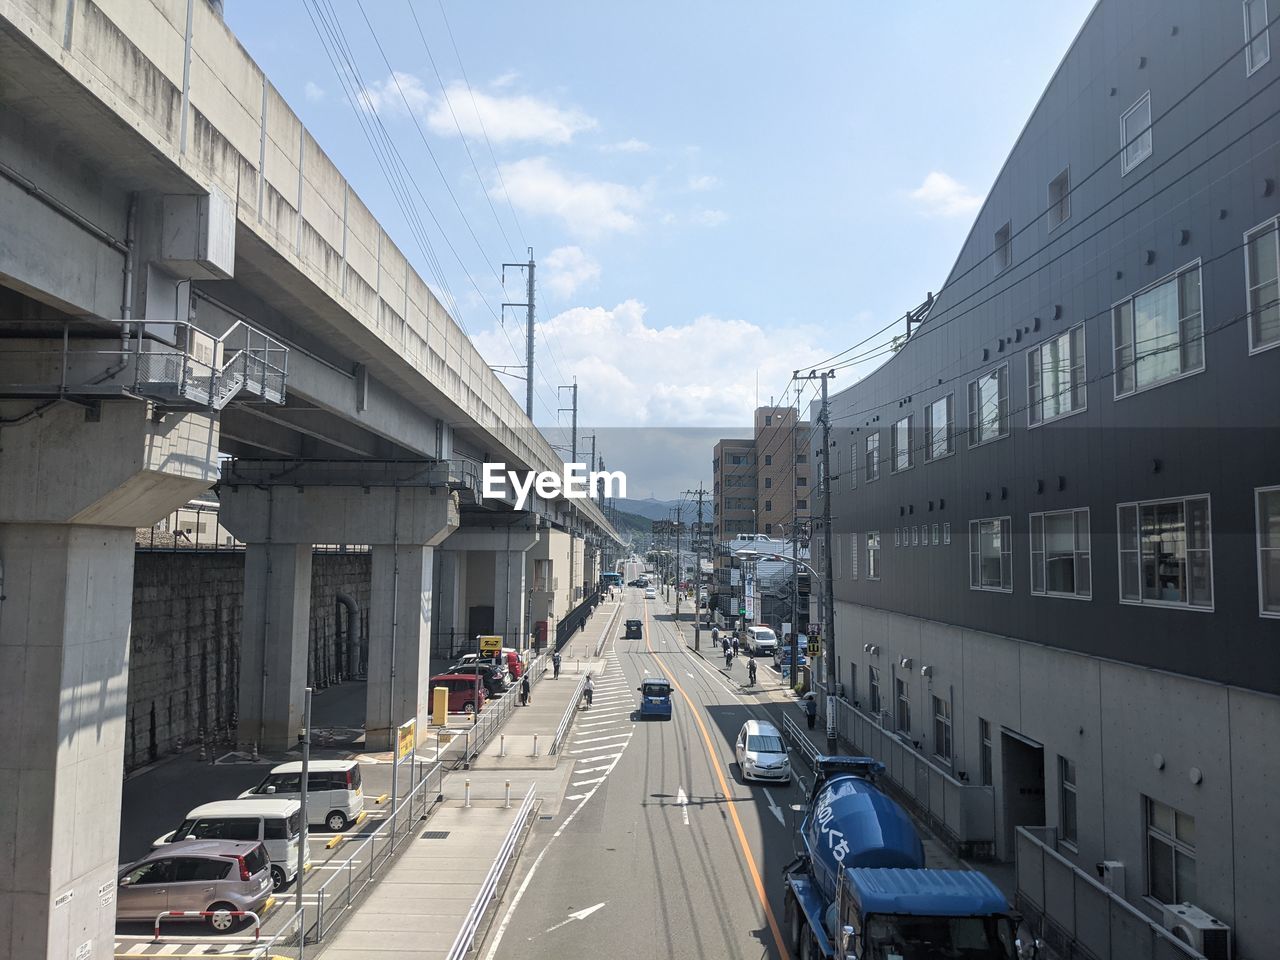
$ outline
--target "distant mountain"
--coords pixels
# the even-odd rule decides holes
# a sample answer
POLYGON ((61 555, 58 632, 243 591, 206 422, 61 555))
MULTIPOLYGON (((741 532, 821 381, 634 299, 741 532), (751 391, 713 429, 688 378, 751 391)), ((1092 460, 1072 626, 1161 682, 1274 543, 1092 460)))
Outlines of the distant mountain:
POLYGON ((640 499, 618 498, 613 502, 617 508, 650 520, 661 520, 671 518, 671 512, 682 502, 677 500, 663 501, 650 498, 640 499))
MULTIPOLYGON (((636 513, 620 508, 612 512, 615 528, 621 534, 631 533, 644 538, 650 537, 652 532, 651 519, 636 513)), ((617 500, 616 503, 625 503, 633 501, 617 500)))

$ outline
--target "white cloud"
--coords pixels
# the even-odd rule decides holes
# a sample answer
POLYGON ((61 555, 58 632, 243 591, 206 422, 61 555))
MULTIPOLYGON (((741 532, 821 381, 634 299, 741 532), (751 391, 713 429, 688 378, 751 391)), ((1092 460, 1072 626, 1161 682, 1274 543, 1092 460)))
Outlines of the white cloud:
POLYGON ((598 148, 602 153, 638 153, 647 152, 652 148, 647 142, 634 138, 613 143, 600 145, 598 148))
POLYGON ((562 299, 570 298, 582 285, 595 281, 600 277, 601 271, 599 264, 578 246, 568 246, 555 249, 542 260, 544 282, 551 291, 562 299))
POLYGON ((519 77, 519 73, 513 70, 501 74, 490 82, 491 88, 500 89, 510 87, 519 77))
POLYGON ((428 107, 432 99, 419 78, 412 73, 397 71, 381 81, 375 81, 362 89, 363 96, 358 101, 361 107, 366 109, 370 106, 379 113, 392 116, 404 116, 406 112, 406 105, 415 112, 421 112, 428 107))
POLYGON ((691 219, 695 224, 710 227, 714 227, 723 223, 728 219, 728 215, 725 211, 717 209, 701 209, 694 212, 691 219))
MULTIPOLYGON (((526 214, 555 216, 562 220, 572 233, 583 236, 597 236, 604 233, 629 231, 636 226, 636 214, 642 207, 642 196, 633 188, 616 183, 569 176, 554 168, 546 157, 533 157, 501 165, 501 176, 513 203, 526 214)), ((492 196, 500 196, 502 188, 496 183, 489 188, 492 196)))
MULTIPOLYGON (((553 343, 565 374, 576 374, 582 396, 592 399, 592 426, 678 427, 748 425, 756 402, 755 376, 758 367, 761 404, 786 384, 794 368, 835 351, 823 329, 798 325, 762 328, 752 323, 706 315, 678 324, 660 325, 650 320, 644 303, 631 299, 612 307, 574 307, 538 324, 538 337, 553 343), (726 350, 747 359, 732 376, 726 376, 726 350)), ((496 327, 477 333, 473 339, 483 355, 494 363, 511 363, 511 348, 496 327)))
POLYGON ((951 217, 972 214, 980 207, 983 198, 976 194, 943 172, 932 171, 926 175, 920 186, 909 193, 910 197, 917 203, 924 214, 931 216, 951 217))
POLYGON ((313 81, 307 80, 304 86, 304 95, 307 100, 313 102, 318 102, 324 100, 326 95, 324 89, 313 81))
POLYGON ((495 143, 526 141, 565 145, 578 133, 596 127, 596 120, 576 108, 563 108, 549 101, 523 94, 503 95, 468 89, 465 83, 455 81, 447 86, 448 101, 444 96, 430 93, 416 74, 397 71, 383 79, 366 86, 363 92, 369 104, 380 113, 392 116, 405 116, 407 102, 409 109, 425 119, 431 131, 440 136, 456 136, 460 130, 467 138, 487 136, 495 143))
POLYGON ((703 175, 699 176, 691 176, 688 181, 688 189, 697 192, 709 190, 719 185, 718 177, 710 175, 703 175))

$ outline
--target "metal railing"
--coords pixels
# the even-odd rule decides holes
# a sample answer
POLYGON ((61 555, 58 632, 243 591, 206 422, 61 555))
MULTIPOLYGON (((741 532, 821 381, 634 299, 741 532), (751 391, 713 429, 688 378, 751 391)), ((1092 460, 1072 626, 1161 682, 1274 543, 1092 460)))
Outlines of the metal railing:
POLYGON ((594 656, 598 659, 611 631, 615 629, 618 620, 621 614, 623 604, 619 603, 612 616, 609 623, 602 632, 600 638, 597 642, 594 648, 594 656))
POLYGON ((306 941, 305 930, 305 913, 300 911, 295 913, 286 920, 282 928, 278 931, 266 942, 258 941, 252 948, 253 954, 273 960, 305 960, 306 941))
POLYGON ((556 755, 574 717, 582 697, 584 688, 588 675, 584 674, 580 677, 555 733, 548 752, 551 755, 556 755))
POLYGON ((336 865, 326 864, 334 872, 315 892, 315 921, 306 931, 312 940, 319 941, 331 930, 343 911, 350 908, 354 902, 392 860, 397 848, 410 838, 433 804, 443 798, 443 779, 446 772, 445 763, 436 763, 426 769, 414 783, 415 770, 423 763, 415 758, 410 770, 411 789, 389 814, 382 824, 352 849, 348 857, 336 865))
POLYGON ((1015 835, 1016 883, 1016 907, 1025 915, 1041 922, 1044 941, 1060 956, 1095 958, 1099 960, 1204 960, 1204 956, 1175 937, 1121 897, 1053 849, 1057 832, 1053 827, 1017 827, 1015 835))
POLYGON ((912 809, 963 858, 992 859, 995 855, 995 804, 993 787, 960 780, 944 767, 928 758, 907 741, 843 699, 836 698, 836 727, 838 733, 857 753, 875 757, 886 765, 885 779, 896 789, 899 799, 912 809))
MULTIPOLYGON (((471 762, 504 725, 514 711, 519 698, 519 683, 516 683, 500 697, 489 702, 475 718, 473 725, 459 734, 463 744, 460 760, 460 766, 469 766, 471 762)), ((548 668, 551 659, 545 654, 541 654, 525 664, 525 668, 531 687, 536 686, 548 668)))
POLYGON ((490 903, 497 896, 497 885, 502 874, 511 860, 520 835, 533 812, 536 785, 531 784, 517 813, 516 818, 484 880, 481 888, 469 909, 458 934, 446 955, 446 960, 460 960, 470 951, 480 923, 490 903))
POLYGON ((820 754, 809 738, 789 716, 784 716, 782 724, 782 734, 796 746, 811 768, 816 768, 816 762, 820 754))

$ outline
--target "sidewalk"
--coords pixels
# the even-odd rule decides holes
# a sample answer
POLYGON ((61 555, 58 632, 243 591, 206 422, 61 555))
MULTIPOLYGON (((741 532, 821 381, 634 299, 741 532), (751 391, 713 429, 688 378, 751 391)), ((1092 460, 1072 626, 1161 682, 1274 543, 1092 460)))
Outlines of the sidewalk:
MULTIPOLYGON (((573 767, 547 751, 583 674, 599 675, 607 660, 594 656, 597 646, 616 635, 620 602, 601 604, 583 629, 562 648, 562 675, 554 680, 550 669, 533 684, 529 706, 516 707, 505 728, 476 756, 468 770, 456 770, 445 779, 446 800, 416 832, 397 859, 335 932, 315 947, 312 955, 330 960, 434 960, 445 957, 517 817, 520 804, 531 785, 535 791, 535 816, 557 815, 573 767), (538 736, 539 756, 532 756, 533 736, 538 736), (471 806, 463 805, 469 783, 471 806), (509 784, 510 808, 504 802, 509 784), (506 756, 499 756, 505 738, 506 756)), ((484 938, 483 923, 476 941, 484 938)))

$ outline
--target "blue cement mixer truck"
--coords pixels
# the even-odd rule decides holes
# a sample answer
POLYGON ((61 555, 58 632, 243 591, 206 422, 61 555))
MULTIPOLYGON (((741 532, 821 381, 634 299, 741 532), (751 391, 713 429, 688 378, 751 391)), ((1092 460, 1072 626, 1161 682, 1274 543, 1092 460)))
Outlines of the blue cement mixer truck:
POLYGON ((1030 960, 1039 954, 1041 943, 1019 935, 1017 919, 1000 889, 979 872, 927 869, 921 840, 906 812, 875 785, 875 777, 884 771, 884 765, 869 757, 819 757, 815 762, 816 777, 800 829, 801 853, 784 870, 784 915, 791 949, 803 960, 819 957, 848 960, 935 960, 952 957, 967 960, 1030 960))

